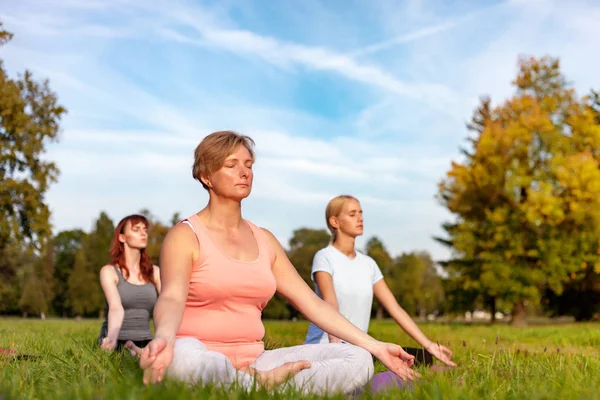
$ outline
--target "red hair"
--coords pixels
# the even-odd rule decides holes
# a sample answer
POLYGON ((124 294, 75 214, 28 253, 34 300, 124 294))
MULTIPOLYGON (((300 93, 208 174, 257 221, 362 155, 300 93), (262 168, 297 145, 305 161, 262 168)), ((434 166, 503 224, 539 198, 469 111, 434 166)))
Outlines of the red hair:
MULTIPOLYGON (((133 214, 122 219, 116 227, 114 233, 109 254, 111 259, 111 263, 120 269, 125 279, 129 278, 129 270, 126 264, 125 256, 124 245, 119 239, 119 234, 124 234, 127 223, 131 223, 131 228, 141 222, 142 222, 148 230, 149 222, 143 215, 133 214)), ((147 253, 145 248, 140 250, 141 254, 140 261, 140 273, 145 281, 155 284, 154 279, 154 271, 151 258, 147 253)))

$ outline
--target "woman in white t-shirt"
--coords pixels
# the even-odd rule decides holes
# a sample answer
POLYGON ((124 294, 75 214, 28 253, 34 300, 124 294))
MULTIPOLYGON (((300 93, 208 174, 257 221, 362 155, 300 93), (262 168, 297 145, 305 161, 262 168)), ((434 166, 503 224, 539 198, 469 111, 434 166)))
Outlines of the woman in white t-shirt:
MULTIPOLYGON (((326 219, 327 225, 332 234, 332 241, 327 247, 318 251, 314 256, 311 276, 315 284, 315 290, 318 295, 338 310, 345 317, 362 330, 368 332, 373 296, 374 295, 397 323, 403 329, 428 352, 439 360, 450 366, 456 365, 451 359, 452 353, 449 349, 428 339, 396 300, 385 281, 379 267, 372 258, 355 250, 355 238, 363 234, 363 214, 359 201, 352 196, 342 195, 336 197, 329 202, 326 209, 326 219)), ((305 343, 340 343, 340 339, 328 334, 313 324, 310 324, 305 343)))

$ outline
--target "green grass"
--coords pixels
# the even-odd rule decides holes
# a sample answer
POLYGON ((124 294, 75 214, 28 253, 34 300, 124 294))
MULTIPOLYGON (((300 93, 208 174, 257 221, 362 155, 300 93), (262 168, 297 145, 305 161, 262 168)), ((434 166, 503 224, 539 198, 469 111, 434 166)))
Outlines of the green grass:
MULTIPOLYGON (((451 348, 459 366, 452 371, 436 372, 420 369, 423 378, 413 391, 397 391, 376 398, 468 399, 587 399, 600 398, 600 324, 576 324, 539 326, 522 329, 505 326, 470 326, 454 324, 425 324, 421 327, 428 336, 451 348)), ((0 399, 187 399, 191 398, 214 399, 273 399, 308 398, 291 391, 270 394, 260 391, 247 394, 240 391, 226 392, 218 388, 204 387, 193 388, 177 382, 165 382, 161 385, 145 387, 141 382, 142 374, 134 360, 127 354, 100 352, 94 344, 100 325, 99 321, 49 320, 43 321, 11 319, 0 320, 0 346, 39 357, 30 359, 16 359, 0 355, 0 399)), ((302 343, 307 327, 306 322, 266 322, 267 333, 266 346, 290 346, 302 343)), ((416 346, 396 325, 390 322, 376 322, 371 325, 371 333, 377 338, 407 346, 416 346)), ((385 370, 381 365, 376 364, 377 371, 385 370)))

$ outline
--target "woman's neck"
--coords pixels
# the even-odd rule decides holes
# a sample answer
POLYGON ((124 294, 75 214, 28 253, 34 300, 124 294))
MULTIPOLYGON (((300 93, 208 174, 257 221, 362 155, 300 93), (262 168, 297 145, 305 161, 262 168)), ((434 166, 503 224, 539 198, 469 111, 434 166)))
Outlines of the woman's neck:
POLYGON ((334 247, 343 254, 353 259, 356 255, 355 244, 355 238, 348 236, 343 235, 336 237, 336 238, 333 244, 334 247))
POLYGON ((141 251, 137 249, 133 249, 125 245, 124 248, 126 266, 130 273, 135 273, 135 274, 139 273, 140 269, 141 251))
POLYGON ((215 198, 211 197, 208 204, 199 214, 206 226, 221 228, 226 230, 239 228, 242 220, 241 209, 241 203, 237 201, 227 199, 215 198))

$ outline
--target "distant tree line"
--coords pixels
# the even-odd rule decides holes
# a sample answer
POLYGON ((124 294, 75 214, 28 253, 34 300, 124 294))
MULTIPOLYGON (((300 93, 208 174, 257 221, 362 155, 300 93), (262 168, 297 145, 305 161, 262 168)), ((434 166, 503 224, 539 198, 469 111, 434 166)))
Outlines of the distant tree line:
MULTIPOLYGON (((101 267, 109 262, 108 251, 116 223, 103 211, 97 219, 92 230, 88 233, 80 229, 62 231, 51 238, 49 250, 34 258, 24 252, 13 259, 14 281, 0 283, 6 296, 0 306, 0 311, 5 314, 38 316, 42 314, 63 317, 94 317, 103 316, 105 305, 98 275, 101 267)), ((368 241, 365 251, 377 261, 392 290, 410 313, 423 316, 441 309, 444 299, 444 291, 441 279, 429 254, 425 252, 411 253, 392 258, 380 240, 374 237, 368 241)), ((302 228, 295 231, 289 242, 288 256, 306 282, 313 286, 310 276, 313 255, 329 243, 330 237, 326 230, 302 228)), ((163 224, 147 210, 140 210, 150 221, 148 246, 147 250, 155 264, 159 264, 160 246, 170 227, 179 220, 179 215, 175 214, 170 224, 163 224)), ((286 319, 301 317, 293 307, 277 295, 264 310, 264 317, 272 319, 286 319)), ((374 316, 384 317, 382 308, 375 302, 373 310, 374 316)))

